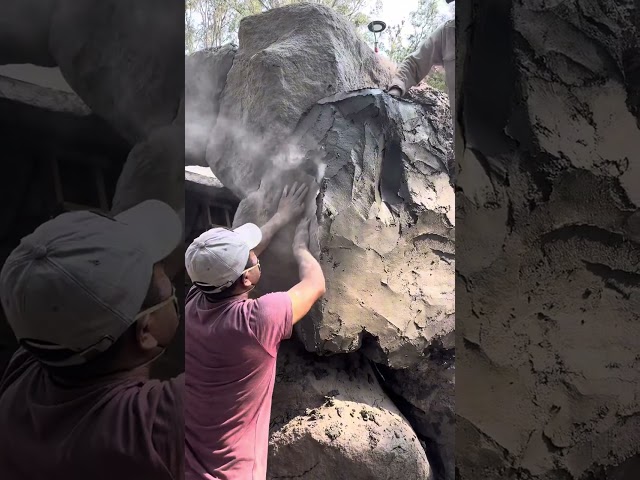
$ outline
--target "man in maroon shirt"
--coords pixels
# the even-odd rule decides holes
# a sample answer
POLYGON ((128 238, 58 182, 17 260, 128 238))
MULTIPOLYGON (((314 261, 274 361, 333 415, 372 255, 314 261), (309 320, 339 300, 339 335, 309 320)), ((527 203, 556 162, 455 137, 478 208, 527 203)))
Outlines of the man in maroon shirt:
POLYGON ((159 357, 174 337, 178 325, 177 304, 172 285, 161 263, 181 243, 182 223, 170 206, 150 199, 112 218, 86 211, 63 214, 44 224, 24 238, 5 263, 0 274, 0 295, 6 316, 21 346, 10 362, 0 383, 0 478, 14 480, 158 480, 181 479, 184 475, 183 403, 184 373, 172 381, 149 380, 149 364, 159 357))
POLYGON ((286 292, 273 293, 249 300, 249 293, 260 280, 260 264, 257 258, 277 229, 303 212, 306 187, 296 189, 294 185, 289 196, 285 188, 277 215, 261 229, 250 223, 233 230, 215 228, 204 233, 191 244, 185 255, 186 267, 194 285, 189 293, 185 310, 186 332, 185 448, 186 480, 265 480, 267 468, 268 436, 272 395, 275 378, 276 358, 281 340, 290 338, 293 325, 301 319, 325 292, 325 280, 320 265, 309 251, 310 221, 302 221, 296 231, 293 252, 299 266, 300 282, 286 292))

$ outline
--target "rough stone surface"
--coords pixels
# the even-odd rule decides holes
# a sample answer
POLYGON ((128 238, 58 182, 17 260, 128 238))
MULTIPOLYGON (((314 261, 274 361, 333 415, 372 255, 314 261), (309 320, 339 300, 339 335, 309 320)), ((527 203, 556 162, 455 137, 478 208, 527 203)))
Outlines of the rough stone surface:
POLYGON ((430 478, 430 469, 423 448, 409 425, 394 405, 384 394, 366 360, 358 354, 338 356, 319 360, 291 342, 284 343, 279 353, 272 412, 268 479, 301 478, 312 480, 334 480, 339 471, 340 477, 358 480, 382 479, 395 480, 400 478, 423 480, 430 478))
POLYGON ((497 478, 564 479, 636 478, 640 448, 640 357, 637 350, 640 333, 640 241, 638 226, 640 199, 640 135, 638 119, 638 12, 633 3, 580 0, 575 2, 535 1, 504 4, 474 2, 475 21, 461 16, 459 32, 485 31, 490 23, 493 34, 458 40, 468 48, 464 56, 462 115, 464 142, 459 157, 457 212, 458 222, 456 301, 458 305, 457 391, 457 435, 459 479, 497 478))
MULTIPOLYGON (((316 205, 311 205, 311 213, 318 212, 320 233, 321 261, 329 290, 324 298, 301 323, 298 332, 308 350, 320 353, 352 352, 361 348, 372 360, 398 368, 414 365, 423 359, 423 351, 435 340, 450 334, 454 328, 454 194, 446 168, 447 151, 450 147, 446 127, 438 128, 446 108, 444 95, 431 93, 432 106, 394 100, 377 89, 341 95, 323 100, 301 120, 292 138, 303 154, 302 165, 284 170, 275 170, 263 178, 260 188, 240 202, 234 224, 251 221, 262 225, 276 209, 278 193, 286 183, 322 176, 322 184, 316 205)), ((291 254, 294 225, 278 233, 262 257, 264 287, 273 292, 288 288, 297 280, 297 268, 291 254)))
POLYGON ((315 4, 295 4, 242 19, 239 31, 239 47, 227 76, 227 83, 220 101, 220 109, 215 130, 207 147, 206 160, 221 181, 239 197, 257 189, 264 174, 271 170, 276 159, 272 158, 272 152, 281 150, 283 138, 290 134, 304 112, 321 99, 339 92, 387 85, 390 80, 390 71, 379 61, 372 49, 361 40, 350 22, 330 8, 315 4), (246 143, 254 143, 261 138, 267 139, 256 149, 246 143), (247 135, 241 135, 236 131, 241 127, 247 135), (240 164, 242 156, 247 159, 240 164), (231 164, 228 158, 235 158, 231 164))

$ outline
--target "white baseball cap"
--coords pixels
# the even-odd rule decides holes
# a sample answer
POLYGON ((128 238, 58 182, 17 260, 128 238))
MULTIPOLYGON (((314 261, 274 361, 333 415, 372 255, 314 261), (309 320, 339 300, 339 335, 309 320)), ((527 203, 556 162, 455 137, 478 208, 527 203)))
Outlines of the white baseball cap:
POLYGON ((168 204, 155 200, 148 200, 113 217, 87 211, 65 213, 41 225, 31 234, 25 237, 7 259, 0 273, 0 299, 10 325, 19 341, 27 348, 31 347, 48 354, 39 360, 52 365, 63 366, 82 364, 109 348, 134 322, 136 314, 140 311, 150 285, 154 265, 168 256, 181 243, 182 229, 180 218, 168 204))
POLYGON ((214 228, 207 231, 194 240, 185 252, 185 264, 188 275, 193 282, 210 293, 217 293, 232 285, 244 272, 252 249, 259 245, 262 239, 262 234, 260 228, 250 222, 232 230, 221 228, 214 228))

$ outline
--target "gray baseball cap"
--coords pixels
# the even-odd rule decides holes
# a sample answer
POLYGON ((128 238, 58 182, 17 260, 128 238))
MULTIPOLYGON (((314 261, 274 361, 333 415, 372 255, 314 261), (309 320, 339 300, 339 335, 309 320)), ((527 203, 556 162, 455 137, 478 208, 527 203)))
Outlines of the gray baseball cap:
POLYGON ((7 259, 0 273, 0 299, 9 323, 17 338, 26 347, 48 352, 39 360, 52 365, 65 366, 81 364, 107 349, 134 323, 136 314, 140 311, 150 285, 154 265, 165 258, 178 246, 182 236, 182 226, 179 217, 169 205, 156 200, 148 200, 113 217, 86 211, 65 213, 41 225, 31 234, 25 237, 7 259))
POLYGON ((262 233, 259 227, 251 223, 247 223, 233 230, 222 228, 214 228, 207 231, 194 240, 185 252, 185 266, 191 280, 198 285, 205 288, 211 293, 217 293, 232 285, 244 272, 252 249, 259 245, 262 239, 262 233))

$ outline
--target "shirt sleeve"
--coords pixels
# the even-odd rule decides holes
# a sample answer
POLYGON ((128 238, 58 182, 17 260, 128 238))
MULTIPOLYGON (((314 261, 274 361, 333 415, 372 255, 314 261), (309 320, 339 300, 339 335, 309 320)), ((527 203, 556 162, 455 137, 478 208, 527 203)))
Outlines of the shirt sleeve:
POLYGON ((281 340, 290 338, 292 334, 292 304, 289 295, 285 292, 266 294, 255 301, 250 318, 250 328, 264 349, 272 356, 276 356, 281 340))
POLYGON ((430 36, 422 43, 418 50, 407 57, 399 67, 389 87, 399 87, 403 94, 408 90, 419 83, 428 75, 433 65, 443 65, 443 59, 442 53, 443 47, 443 36, 447 25, 443 24, 430 36))

